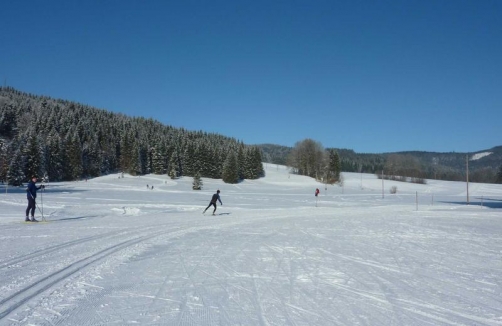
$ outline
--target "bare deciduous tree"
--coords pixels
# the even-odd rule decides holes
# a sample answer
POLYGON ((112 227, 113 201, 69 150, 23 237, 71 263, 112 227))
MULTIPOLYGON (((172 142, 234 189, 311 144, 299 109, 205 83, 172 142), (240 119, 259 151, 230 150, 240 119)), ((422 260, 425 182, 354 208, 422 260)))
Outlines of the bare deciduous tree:
POLYGON ((326 164, 325 151, 322 145, 318 142, 311 139, 306 139, 296 143, 289 157, 289 165, 294 168, 296 173, 319 179, 323 173, 326 164))

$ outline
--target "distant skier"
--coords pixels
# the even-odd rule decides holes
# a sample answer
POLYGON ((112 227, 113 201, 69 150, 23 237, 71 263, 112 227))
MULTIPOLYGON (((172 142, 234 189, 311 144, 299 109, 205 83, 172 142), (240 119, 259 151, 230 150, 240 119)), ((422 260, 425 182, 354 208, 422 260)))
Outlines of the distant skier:
POLYGON ((320 191, 318 188, 316 188, 315 193, 315 197, 317 197, 320 191))
POLYGON ((220 196, 219 197, 220 190, 216 190, 218 191, 214 194, 213 195, 210 203, 204 211, 203 213, 203 215, 210 206, 214 206, 213 214, 211 215, 215 215, 215 212, 217 208, 217 201, 219 201, 221 205, 223 205, 221 201, 220 196))
POLYGON ((30 221, 29 217, 31 212, 31 222, 37 222, 39 221, 34 218, 34 213, 36 206, 36 202, 37 190, 45 188, 44 184, 38 187, 36 186, 37 178, 36 176, 33 176, 31 180, 29 182, 26 191, 27 189, 27 194, 28 206, 26 210, 26 214, 25 221, 28 222, 30 221))

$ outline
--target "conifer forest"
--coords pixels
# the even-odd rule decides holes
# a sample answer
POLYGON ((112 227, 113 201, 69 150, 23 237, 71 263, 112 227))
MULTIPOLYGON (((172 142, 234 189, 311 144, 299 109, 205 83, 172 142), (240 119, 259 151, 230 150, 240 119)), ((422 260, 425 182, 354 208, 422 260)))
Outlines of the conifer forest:
POLYGON ((238 140, 213 133, 198 131, 191 131, 162 124, 158 121, 139 117, 132 117, 95 108, 74 102, 25 93, 9 87, 0 87, 0 180, 11 185, 20 185, 34 176, 51 181, 64 181, 79 180, 119 172, 128 173, 132 175, 155 174, 167 174, 173 178, 184 176, 194 176, 223 179, 226 183, 236 183, 244 179, 256 179, 264 175, 260 148, 253 146, 249 146, 238 140))

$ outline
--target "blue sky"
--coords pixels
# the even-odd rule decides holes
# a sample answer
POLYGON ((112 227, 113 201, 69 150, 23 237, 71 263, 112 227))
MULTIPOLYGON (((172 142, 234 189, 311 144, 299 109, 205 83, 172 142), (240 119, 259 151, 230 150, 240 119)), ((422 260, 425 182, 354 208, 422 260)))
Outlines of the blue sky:
POLYGON ((2 83, 26 92, 74 101, 128 115, 150 117, 172 126, 218 133, 252 144, 268 143, 291 146, 307 137, 318 141, 325 147, 349 148, 359 152, 377 153, 410 150, 470 152, 502 145, 502 0, 368 1, 134 1, 124 0, 90 1, 62 0, 58 1, 4 1, 0 13, 0 77, 2 83))

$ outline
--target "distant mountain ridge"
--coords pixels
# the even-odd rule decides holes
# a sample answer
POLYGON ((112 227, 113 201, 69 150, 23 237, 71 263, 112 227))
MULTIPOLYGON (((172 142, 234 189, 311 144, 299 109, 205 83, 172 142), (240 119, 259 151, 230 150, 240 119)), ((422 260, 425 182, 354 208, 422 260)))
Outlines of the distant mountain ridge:
MULTIPOLYGON (((494 182, 496 174, 502 163, 502 145, 469 153, 447 152, 407 151, 383 153, 358 153, 349 149, 332 148, 339 153, 342 164, 342 171, 348 172, 380 173, 386 170, 386 164, 390 158, 398 156, 412 158, 420 165, 425 178, 432 179, 450 180, 454 181, 465 180, 466 176, 467 156, 468 158, 470 180, 474 182, 485 182, 489 183, 494 182)), ((263 158, 266 162, 278 164, 287 164, 287 157, 293 148, 285 146, 269 144, 261 144, 257 145, 261 150, 263 158)))

